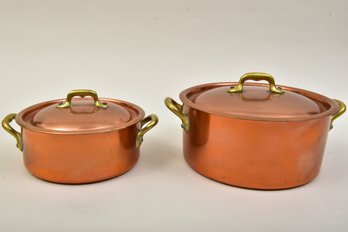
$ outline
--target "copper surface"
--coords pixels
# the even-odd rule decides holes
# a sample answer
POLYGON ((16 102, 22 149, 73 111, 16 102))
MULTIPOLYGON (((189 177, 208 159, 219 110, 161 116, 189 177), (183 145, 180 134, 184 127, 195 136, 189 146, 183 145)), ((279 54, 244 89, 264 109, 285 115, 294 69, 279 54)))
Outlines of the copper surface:
POLYGON ((218 115, 243 119, 277 121, 298 121, 324 117, 336 113, 338 109, 337 104, 331 99, 316 93, 292 87, 282 86, 283 94, 276 94, 268 92, 268 85, 256 83, 245 83, 243 93, 227 93, 229 87, 238 84, 234 82, 225 82, 221 83, 211 83, 192 87, 181 92, 180 98, 184 104, 203 111, 218 115))
POLYGON ((185 107, 185 112, 189 115, 191 126, 189 133, 183 132, 183 139, 184 155, 187 162, 195 171, 207 177, 226 184, 253 189, 286 189, 306 184, 315 178, 319 172, 329 129, 330 120, 329 116, 322 118, 304 121, 284 122, 259 121, 235 119, 211 114, 191 108, 185 107))
POLYGON ((131 169, 137 161, 139 156, 139 149, 135 146, 136 136, 138 130, 136 124, 126 128, 114 131, 108 132, 89 134, 55 134, 45 133, 23 129, 23 138, 24 148, 23 153, 24 163, 29 172, 38 178, 52 182, 68 184, 72 184, 89 183, 112 178, 120 175, 131 169))
POLYGON ((101 108, 94 105, 92 100, 83 99, 81 100, 74 100, 70 108, 57 108, 57 104, 53 104, 38 110, 33 117, 31 122, 33 126, 58 131, 78 131, 80 132, 92 130, 110 130, 122 126, 129 121, 134 118, 134 114, 131 114, 128 109, 117 104, 108 103, 107 108, 101 108))
POLYGON ((210 89, 203 92, 195 97, 192 102, 203 107, 208 107, 216 111, 228 114, 238 114, 242 116, 251 116, 279 118, 288 118, 311 115, 320 113, 324 107, 311 99, 300 94, 285 90, 283 94, 279 94, 269 93, 267 86, 245 86, 243 93, 228 93, 230 86, 223 86, 210 89))
POLYGON ((92 101, 88 99, 74 100, 73 99, 71 108, 57 108, 57 105, 65 100, 65 99, 54 100, 41 103, 28 107, 17 114, 16 121, 19 125, 30 130, 48 133, 61 134, 80 134, 97 133, 121 129, 139 122, 145 115, 144 111, 136 105, 122 100, 103 98, 98 98, 103 102, 108 104, 108 108, 99 108, 94 106, 92 101))

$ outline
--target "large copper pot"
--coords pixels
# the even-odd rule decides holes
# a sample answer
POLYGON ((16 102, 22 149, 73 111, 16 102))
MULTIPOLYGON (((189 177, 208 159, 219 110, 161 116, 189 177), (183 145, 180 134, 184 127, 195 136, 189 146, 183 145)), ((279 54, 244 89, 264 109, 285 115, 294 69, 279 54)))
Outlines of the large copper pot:
POLYGON ((23 151, 24 163, 31 174, 41 179, 58 183, 74 184, 95 182, 119 176, 132 168, 139 158, 139 148, 145 133, 157 124, 158 120, 157 116, 153 114, 144 118, 144 111, 139 107, 131 103, 119 100, 103 98, 98 98, 97 93, 91 90, 74 90, 69 93, 66 99, 54 100, 37 104, 23 110, 19 113, 6 116, 2 122, 3 128, 16 138, 18 148, 23 151), (9 125, 14 118, 21 127, 21 132, 16 131, 9 125), (82 98, 72 100, 76 95, 82 98), (92 98, 83 98, 90 95, 92 98))
POLYGON ((181 105, 169 97, 165 99, 165 105, 182 120, 183 134, 183 150, 186 161, 197 172, 207 177, 226 184, 253 189, 286 189, 306 184, 315 178, 319 172, 324 152, 327 136, 334 120, 345 112, 346 106, 340 101, 331 99, 313 92, 286 86, 276 86, 273 77, 264 73, 248 73, 243 75, 239 82, 205 84, 189 88, 180 93, 181 105), (249 79, 258 81, 267 80, 269 84, 243 83, 249 79))

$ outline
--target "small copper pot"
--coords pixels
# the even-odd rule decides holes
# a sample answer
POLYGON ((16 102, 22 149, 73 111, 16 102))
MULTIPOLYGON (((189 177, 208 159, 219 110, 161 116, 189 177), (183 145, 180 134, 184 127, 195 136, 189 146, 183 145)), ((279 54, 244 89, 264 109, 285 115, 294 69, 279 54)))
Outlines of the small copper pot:
POLYGON ((313 92, 286 86, 276 86, 272 76, 264 73, 247 73, 241 77, 239 83, 214 83, 201 85, 189 88, 180 93, 181 105, 170 98, 165 99, 165 105, 182 120, 183 134, 183 150, 186 161, 197 172, 207 177, 226 184, 253 189, 286 189, 306 184, 315 178, 319 172, 324 152, 327 136, 334 120, 345 112, 346 107, 343 102, 331 99, 313 92), (243 83, 247 80, 266 80, 270 84, 243 83))
POLYGON ((3 119, 2 127, 17 139, 17 146, 23 153, 25 166, 32 175, 44 180, 59 183, 72 184, 89 183, 109 179, 120 175, 130 170, 135 164, 139 157, 139 149, 145 133, 157 124, 158 120, 157 116, 153 114, 144 118, 144 111, 139 107, 131 103, 119 100, 103 98, 99 99, 97 93, 91 90, 74 90, 69 93, 66 99, 54 100, 37 104, 25 109, 17 114, 10 114, 3 119), (14 118, 21 127, 21 133, 14 130, 9 124, 14 118), (82 98, 71 100, 76 96, 80 96, 82 98), (88 95, 92 98, 83 98, 88 95))

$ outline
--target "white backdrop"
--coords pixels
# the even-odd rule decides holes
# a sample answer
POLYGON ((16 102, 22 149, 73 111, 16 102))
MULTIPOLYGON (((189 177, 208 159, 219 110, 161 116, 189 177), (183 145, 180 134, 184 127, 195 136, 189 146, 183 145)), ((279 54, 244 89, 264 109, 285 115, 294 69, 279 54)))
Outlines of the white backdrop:
POLYGON ((321 173, 315 181, 303 187, 284 191, 259 191, 242 189, 217 183, 197 174, 185 164, 182 154, 180 121, 163 105, 163 100, 167 95, 177 99, 180 91, 194 85, 211 82, 226 81, 237 81, 243 73, 251 71, 264 71, 275 76, 277 83, 307 89, 348 103, 347 80, 348 48, 347 1, 300 0, 296 1, 218 0, 180 0, 68 1, 38 1, 0 0, 0 38, 1 118, 11 112, 18 112, 26 107, 39 102, 65 97, 69 89, 88 88, 96 90, 100 96, 128 100, 142 107, 147 114, 156 113, 160 119, 159 124, 145 136, 140 159, 136 167, 127 174, 111 180, 95 184, 70 186, 47 183, 30 176, 23 166, 21 154, 16 148, 14 139, 4 131, 0 131, 0 231, 289 231, 348 231, 348 197, 347 115, 338 119, 329 137, 321 173))

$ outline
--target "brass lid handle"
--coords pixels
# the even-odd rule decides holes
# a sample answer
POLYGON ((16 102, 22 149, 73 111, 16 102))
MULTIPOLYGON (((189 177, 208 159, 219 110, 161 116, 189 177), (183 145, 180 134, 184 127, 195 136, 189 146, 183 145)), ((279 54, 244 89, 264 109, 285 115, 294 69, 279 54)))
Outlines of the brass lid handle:
POLYGON ((243 85, 245 81, 250 80, 259 81, 264 80, 268 82, 270 86, 269 87, 269 91, 272 93, 276 94, 280 94, 284 93, 284 91, 280 89, 282 88, 276 86, 274 78, 270 74, 259 72, 252 72, 244 74, 241 78, 237 86, 232 86, 228 91, 228 93, 242 93, 243 91, 243 85))
POLYGON ((89 96, 93 98, 95 107, 106 108, 108 104, 100 102, 97 94, 95 91, 86 89, 76 89, 78 90, 73 90, 69 92, 66 98, 66 100, 65 102, 61 102, 57 107, 58 108, 70 108, 71 106, 72 97, 79 96, 83 98, 87 96, 89 96))

